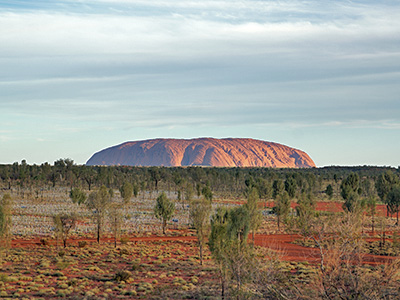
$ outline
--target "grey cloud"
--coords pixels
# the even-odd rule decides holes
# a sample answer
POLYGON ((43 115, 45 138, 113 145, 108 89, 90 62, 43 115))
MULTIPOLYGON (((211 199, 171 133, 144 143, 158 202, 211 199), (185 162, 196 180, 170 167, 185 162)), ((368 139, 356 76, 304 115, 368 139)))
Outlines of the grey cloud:
POLYGON ((5 141, 11 137, 9 120, 13 119, 15 130, 25 136, 33 135, 29 124, 34 123, 40 132, 39 138, 51 138, 51 128, 64 133, 107 131, 114 133, 123 130, 129 132, 138 127, 155 133, 164 136, 179 127, 178 132, 201 132, 200 128, 212 129, 220 134, 219 128, 234 127, 245 136, 245 128, 285 128, 289 131, 293 129, 332 128, 376 128, 398 131, 400 110, 398 98, 400 74, 400 18, 399 3, 392 1, 365 1, 358 3, 347 1, 192 1, 172 0, 150 1, 139 0, 116 1, 44 1, 19 1, 20 7, 11 2, 0 4, 3 9, 0 15, 0 108, 5 115, 2 121, 1 141, 5 141))

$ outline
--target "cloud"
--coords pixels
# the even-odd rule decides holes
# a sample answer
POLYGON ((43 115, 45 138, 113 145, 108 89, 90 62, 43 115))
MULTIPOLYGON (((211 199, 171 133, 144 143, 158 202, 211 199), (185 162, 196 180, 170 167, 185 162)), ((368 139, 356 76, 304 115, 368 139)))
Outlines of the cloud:
MULTIPOLYGON (((114 5, 142 7, 143 14, 130 13, 126 15, 107 13, 101 10, 97 13, 65 13, 61 10, 18 12, 16 11, 0 14, 0 41, 7 46, 2 48, 2 54, 12 56, 29 55, 39 56, 44 55, 143 54, 147 57, 159 55, 187 58, 191 59, 195 56, 221 56, 229 51, 230 55, 287 52, 294 53, 301 51, 335 52, 349 55, 361 49, 375 51, 377 47, 376 40, 398 46, 398 39, 393 39, 400 31, 400 14, 389 7, 380 8, 385 14, 385 18, 367 6, 369 10, 357 6, 353 9, 341 8, 342 12, 350 9, 344 17, 339 17, 339 12, 331 17, 327 13, 328 9, 317 6, 316 12, 309 11, 313 6, 287 1, 277 4, 270 1, 215 1, 151 1, 123 1, 117 3, 113 1, 114 5), (234 23, 220 15, 210 18, 194 8, 200 8, 208 12, 217 9, 234 16, 240 21, 234 23), (263 19, 252 16, 255 10, 261 15, 266 14, 263 19), (303 17, 288 18, 292 12, 296 12, 303 17), (186 9, 180 13, 173 13, 183 7, 186 9), (172 9, 164 11, 165 7, 172 9), (345 47, 351 43, 352 47, 345 47)), ((87 6, 94 5, 94 1, 86 1, 87 6)), ((110 1, 104 1, 106 6, 110 1)))
POLYGON ((375 129, 396 130, 400 130, 400 122, 397 120, 353 120, 355 121, 350 121, 346 122, 342 121, 334 121, 323 123, 318 126, 335 127, 349 128, 362 129, 375 129))
MULTIPOLYGON (((314 131, 319 128, 330 129, 378 129, 393 132, 399 129, 400 105, 398 101, 400 73, 400 6, 397 2, 355 1, 296 1, 292 0, 272 1, 218 0, 214 1, 176 0, 112 0, 50 1, 2 1, 0 17, 0 106, 6 131, 14 127, 20 139, 29 137, 55 141, 61 136, 80 136, 82 145, 90 135, 90 144, 121 136, 120 132, 133 133, 137 136, 183 134, 193 136, 193 132, 209 136, 239 133, 243 136, 254 128, 267 134, 273 130, 294 131, 314 131)), ((1 131, 3 141, 9 134, 1 131)))

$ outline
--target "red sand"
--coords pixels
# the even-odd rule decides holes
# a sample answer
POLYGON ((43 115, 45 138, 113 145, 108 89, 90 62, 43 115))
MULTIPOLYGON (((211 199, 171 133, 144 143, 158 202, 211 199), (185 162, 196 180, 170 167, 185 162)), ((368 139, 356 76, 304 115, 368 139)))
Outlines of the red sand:
MULTIPOLYGON (((286 261, 306 261, 315 264, 320 261, 319 249, 315 248, 305 247, 291 243, 300 237, 299 235, 281 234, 272 234, 270 235, 255 235, 255 244, 259 246, 266 247, 278 252, 282 255, 282 259, 286 261)), ((193 241, 197 238, 193 236, 150 236, 148 237, 135 237, 129 238, 129 241, 134 242, 163 241, 193 241)), ((388 263, 399 257, 378 256, 378 255, 365 254, 363 258, 364 263, 373 265, 376 264, 388 263)), ((41 245, 40 238, 36 238, 29 240, 12 240, 12 247, 17 247, 36 246, 41 245)), ((78 238, 73 240, 68 240, 68 245, 77 245, 78 241, 96 242, 95 238, 78 238)), ((113 238, 104 238, 100 241, 103 243, 113 243, 113 238)), ((56 241, 54 240, 49 240, 50 245, 55 245, 56 241)))

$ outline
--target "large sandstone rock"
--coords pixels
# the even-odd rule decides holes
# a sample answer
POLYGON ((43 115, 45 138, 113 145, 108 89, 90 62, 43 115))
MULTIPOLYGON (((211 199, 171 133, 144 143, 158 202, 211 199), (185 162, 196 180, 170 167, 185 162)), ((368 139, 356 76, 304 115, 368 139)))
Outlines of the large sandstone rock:
POLYGON ((138 166, 204 166, 227 167, 256 167, 301 168, 316 167, 313 161, 305 152, 290 147, 275 143, 252 139, 236 138, 217 139, 211 138, 199 138, 197 139, 156 139, 141 141, 128 142, 102 150, 96 153, 87 161, 86 165, 115 165, 138 166))

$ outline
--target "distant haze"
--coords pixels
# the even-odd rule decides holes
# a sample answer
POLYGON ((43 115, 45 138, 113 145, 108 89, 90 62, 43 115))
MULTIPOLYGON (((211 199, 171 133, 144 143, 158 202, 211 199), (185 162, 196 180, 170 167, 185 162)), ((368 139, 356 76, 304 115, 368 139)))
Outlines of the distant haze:
POLYGON ((138 166, 203 166, 226 167, 254 167, 303 168, 316 167, 311 158, 303 151, 289 147, 280 144, 251 139, 230 138, 226 139, 200 138, 187 140, 183 139, 157 139, 124 143, 120 145, 108 148, 95 154, 88 160, 87 165, 115 165, 138 166))

